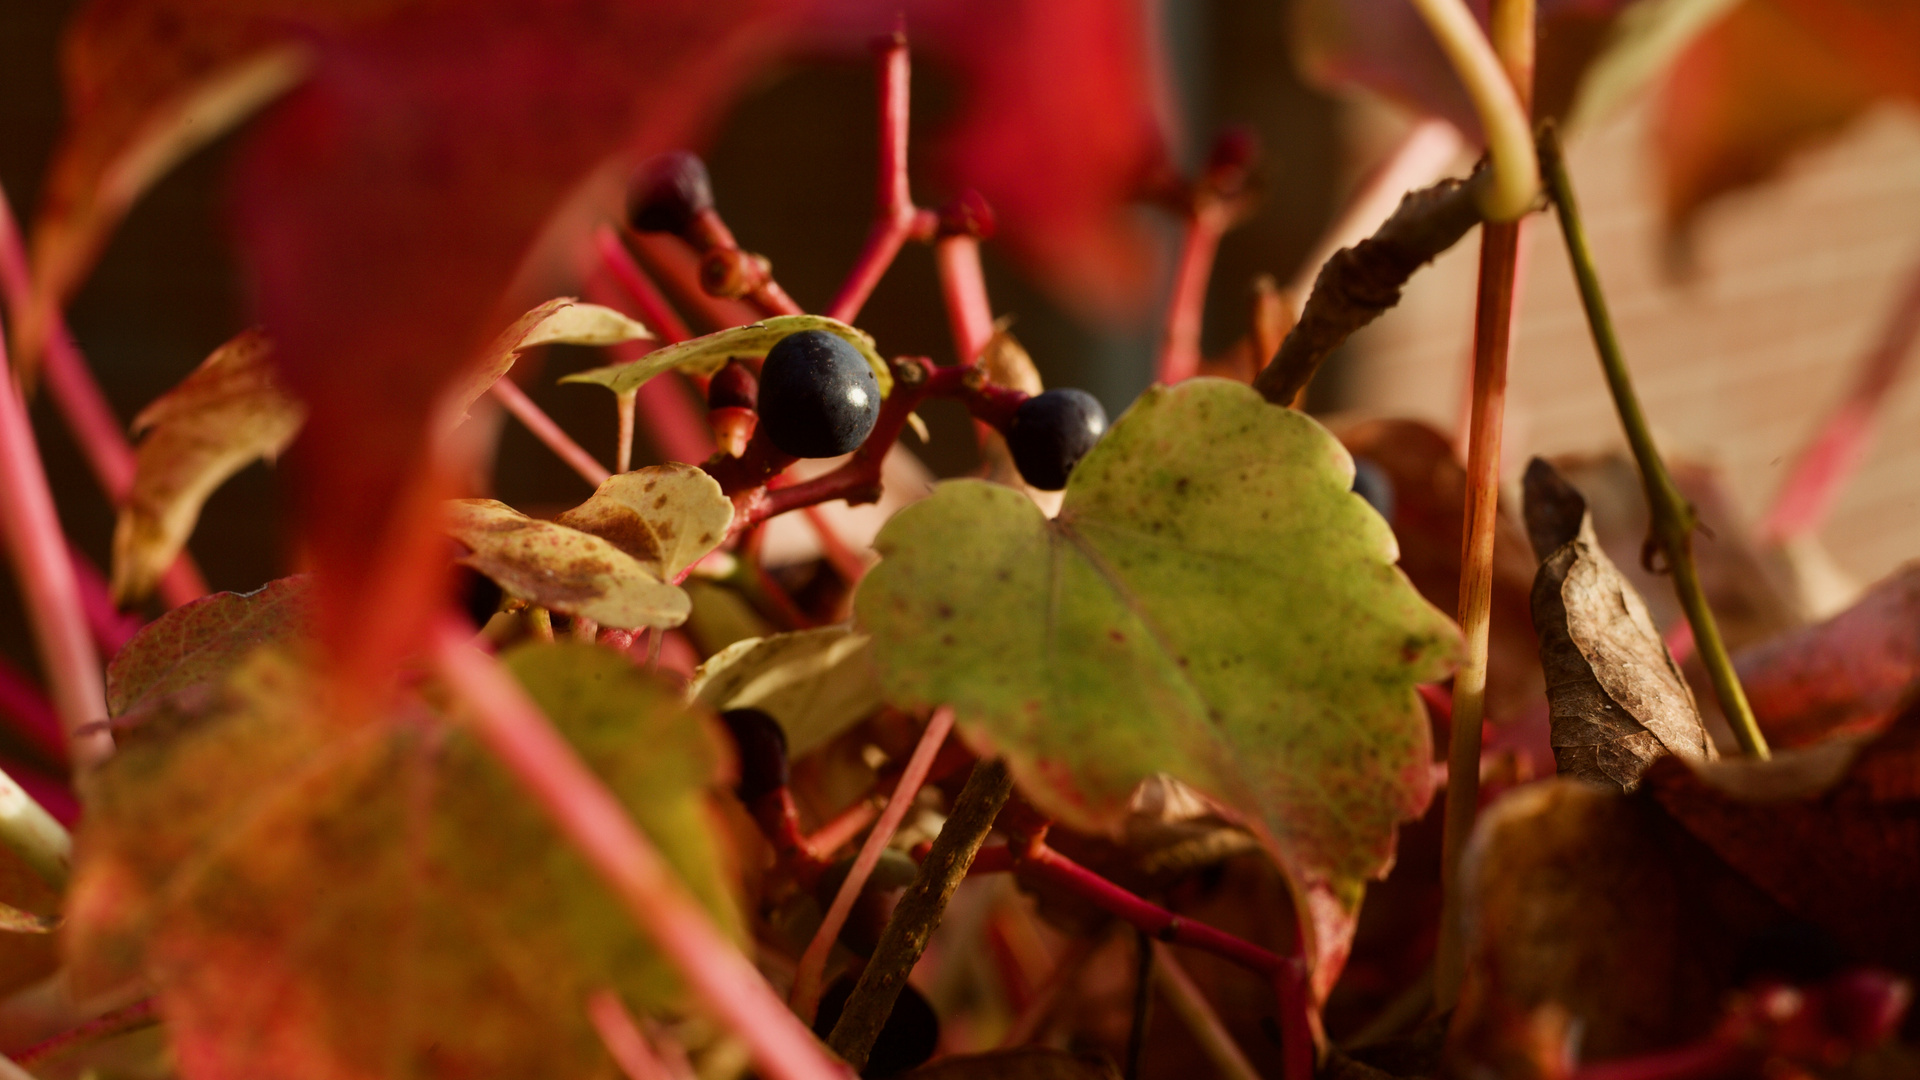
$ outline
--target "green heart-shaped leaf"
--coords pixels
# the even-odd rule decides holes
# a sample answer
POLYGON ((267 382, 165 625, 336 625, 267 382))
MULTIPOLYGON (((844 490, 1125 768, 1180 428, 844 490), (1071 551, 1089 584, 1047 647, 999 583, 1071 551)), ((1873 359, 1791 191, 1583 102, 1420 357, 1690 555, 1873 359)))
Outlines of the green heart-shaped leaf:
POLYGON ((1443 677, 1460 648, 1457 631, 1393 566, 1398 551, 1388 525, 1350 489, 1354 465, 1338 441, 1305 415, 1271 405, 1240 383, 1202 379, 1148 391, 1076 468, 1052 522, 1018 491, 977 481, 951 481, 889 521, 875 544, 884 556, 857 594, 857 622, 871 634, 888 700, 903 706, 955 705, 963 734, 982 752, 1006 755, 1024 791, 1053 816, 1078 828, 1115 830, 1138 783, 1157 773, 1169 774, 1246 813, 1265 835, 1314 925, 1322 975, 1338 965, 1365 880, 1390 865, 1396 823, 1420 813, 1430 797, 1431 736, 1413 685, 1443 677))

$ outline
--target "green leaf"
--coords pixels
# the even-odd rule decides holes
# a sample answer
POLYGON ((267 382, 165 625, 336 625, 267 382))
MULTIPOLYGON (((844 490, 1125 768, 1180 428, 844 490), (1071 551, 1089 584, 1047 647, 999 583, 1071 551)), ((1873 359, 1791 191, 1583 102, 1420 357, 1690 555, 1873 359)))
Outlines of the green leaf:
POLYGON ((133 422, 133 432, 148 432, 136 451, 136 469, 132 490, 119 513, 114 536, 112 579, 113 598, 122 604, 147 595, 184 546, 208 497, 227 479, 257 458, 274 459, 296 435, 304 418, 304 407, 277 385, 270 359, 271 343, 263 333, 250 329, 221 346, 182 382, 149 405, 133 422))
POLYGON ((512 368, 521 352, 544 344, 566 344, 586 346, 605 346, 636 340, 652 339, 654 335, 642 324, 611 308, 580 302, 570 297, 560 297, 548 301, 528 311, 498 337, 487 352, 488 362, 474 374, 459 396, 460 415, 512 368))
POLYGON ((221 685, 248 654, 268 645, 284 646, 305 638, 312 628, 314 601, 311 580, 304 575, 276 580, 249 594, 216 593, 182 605, 142 628, 110 663, 106 673, 106 698, 110 717, 125 716, 148 703, 201 687, 221 685))
POLYGON ((738 641, 715 654, 698 667, 688 688, 690 699, 719 711, 752 707, 772 715, 787 733, 790 757, 800 757, 876 711, 884 702, 873 664, 871 639, 847 626, 831 626, 738 641))
POLYGON ((601 537, 645 565, 659 579, 670 581, 711 551, 726 537, 735 509, 716 480, 697 466, 671 463, 608 477, 585 503, 558 516, 555 523, 601 537))
POLYGON ((1430 798, 1431 737, 1413 685, 1443 677, 1460 649, 1458 633, 1393 564, 1398 551, 1388 525, 1350 489, 1353 462, 1333 436, 1303 414, 1269 405, 1248 387, 1213 378, 1148 391, 1074 470, 1058 517, 1051 522, 1020 492, 978 481, 951 481, 892 519, 875 542, 883 557, 856 596, 857 624, 871 634, 887 700, 902 707, 953 704, 964 736, 981 752, 1005 755, 1025 793, 1056 819, 1089 831, 1119 829, 1134 787, 1157 772, 1169 774, 1252 816, 1296 890, 1300 911, 1314 911, 1317 956, 1336 967, 1365 881, 1390 865, 1396 823, 1419 813, 1430 798))
POLYGON ((883 396, 891 391, 891 370, 877 352, 872 337, 853 327, 819 315, 792 315, 767 318, 759 322, 722 331, 661 348, 631 362, 586 370, 563 377, 561 383, 588 383, 606 386, 617 394, 630 393, 654 377, 673 369, 708 376, 720 370, 730 358, 764 356, 779 340, 793 333, 809 330, 823 330, 842 337, 860 351, 875 372, 883 396))
POLYGON ((613 628, 672 627, 686 621, 691 604, 683 590, 660 580, 647 566, 603 538, 558 524, 532 519, 496 500, 470 499, 452 502, 449 533, 471 550, 461 561, 493 579, 511 596, 561 613, 577 615, 613 628))
MULTIPOLYGON (((581 1005, 594 988, 612 985, 632 1008, 656 1015, 681 1008, 686 999, 668 964, 509 775, 465 728, 415 699, 348 723, 331 710, 314 678, 271 651, 249 661, 229 687, 227 709, 124 735, 118 755, 82 781, 87 813, 68 922, 76 967, 95 979, 143 971, 157 984, 182 1072, 190 1077, 581 1076, 612 1074, 581 1005)), ((725 757, 707 722, 686 712, 672 692, 613 652, 578 642, 524 648, 506 657, 510 669, 724 927, 740 940, 740 919, 705 796, 725 757)))

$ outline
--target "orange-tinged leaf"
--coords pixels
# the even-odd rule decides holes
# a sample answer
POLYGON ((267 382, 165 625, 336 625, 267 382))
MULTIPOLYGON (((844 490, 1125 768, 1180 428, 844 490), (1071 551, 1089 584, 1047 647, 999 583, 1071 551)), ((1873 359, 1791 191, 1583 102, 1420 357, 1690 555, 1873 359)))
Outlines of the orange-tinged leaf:
POLYGON ((475 373, 461 394, 459 404, 462 412, 509 371, 522 352, 541 345, 560 343, 585 346, 605 346, 652 338, 653 334, 642 324, 611 308, 580 302, 570 297, 560 297, 545 302, 528 311, 501 333, 489 349, 486 362, 475 373))
MULTIPOLYGON (((1661 163, 1668 228, 1682 230, 1704 203, 1723 193, 1766 179, 1777 171, 1796 150, 1836 133, 1885 91, 1870 69, 1834 46, 1777 0, 1746 0, 1696 40, 1677 61, 1666 84, 1655 121, 1655 140, 1661 163)), ((1835 0, 1834 8, 1852 7, 1850 0, 1835 0)))
POLYGON ((148 406, 133 422, 133 431, 146 433, 136 452, 136 470, 132 489, 118 516, 114 538, 112 591, 122 604, 147 595, 181 551, 207 498, 227 479, 257 458, 274 459, 292 441, 304 418, 304 408, 280 387, 270 361, 272 344, 260 331, 248 330, 221 346, 180 383, 148 406))
POLYGON ((660 580, 672 581, 719 545, 732 522, 734 506, 711 476, 696 466, 671 462, 609 477, 586 502, 558 516, 555 523, 600 537, 639 561, 660 580))
POLYGON ((110 717, 122 717, 177 694, 222 685, 247 654, 269 646, 285 647, 309 637, 312 631, 313 582, 303 575, 275 580, 249 594, 216 593, 183 605, 142 628, 112 660, 106 672, 106 698, 110 717))
MULTIPOLYGON (((88 810, 70 920, 76 965, 96 977, 140 969, 158 985, 179 1068, 193 1080, 270 1076, 279 1078, 606 1075, 608 1064, 581 1005, 590 990, 612 985, 634 1009, 655 1015, 680 1009, 683 995, 669 966, 508 775, 463 727, 415 699, 353 726, 337 723, 308 674, 277 652, 248 660, 230 685, 225 707, 200 717, 179 715, 123 732, 119 754, 85 781, 88 810)), ((725 756, 703 718, 687 713, 672 693, 612 651, 572 643, 519 649, 505 660, 517 678, 616 795, 722 926, 738 936, 739 920, 704 797, 725 756)))
POLYGON ((470 499, 453 502, 448 532, 471 550, 461 561, 496 581, 510 596, 559 612, 589 619, 604 626, 622 629, 679 626, 692 610, 687 593, 663 581, 642 562, 603 538, 562 525, 530 518, 495 500, 470 499))
POLYGON ((873 636, 882 684, 897 706, 954 705, 960 731, 979 752, 1006 755, 1024 794, 1057 820, 1085 831, 1118 832, 1140 781, 1167 772, 1248 816, 1275 853, 1298 896, 1322 994, 1341 965, 1365 881, 1390 865, 1396 824, 1422 811, 1432 791, 1430 730, 1413 685, 1442 677, 1460 648, 1456 629, 1393 566, 1395 547, 1389 527, 1350 489, 1354 466, 1337 441, 1305 415, 1269 405, 1247 385, 1205 378, 1148 391, 1076 468, 1052 522, 1017 491, 978 481, 953 481, 894 517, 876 540, 883 557, 856 596, 857 623, 873 636))

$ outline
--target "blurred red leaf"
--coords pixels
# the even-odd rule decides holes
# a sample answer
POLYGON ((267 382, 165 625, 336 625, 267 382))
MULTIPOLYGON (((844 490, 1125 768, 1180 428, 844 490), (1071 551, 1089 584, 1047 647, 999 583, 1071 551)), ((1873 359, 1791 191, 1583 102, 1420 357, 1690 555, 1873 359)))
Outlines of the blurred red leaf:
MULTIPOLYGON (((391 656, 407 644, 433 600, 440 554, 427 528, 446 486, 431 465, 425 425, 442 392, 517 309, 504 292, 565 204, 582 221, 578 195, 599 167, 699 140, 742 84, 776 56, 804 49, 846 50, 891 24, 899 5, 878 0, 722 0, 698 5, 561 0, 98 0, 77 25, 70 69, 77 104, 38 241, 81 251, 61 230, 92 213, 102 237, 116 215, 99 216, 100 177, 176 99, 272 43, 300 39, 311 51, 311 78, 261 122, 242 158, 236 190, 238 232, 263 321, 278 342, 286 381, 311 406, 309 425, 292 454, 306 554, 335 588, 322 591, 326 637, 367 656, 391 656), (112 65, 131 56, 137 73, 122 83, 112 65)), ((1074 297, 1112 309, 1146 284, 1150 248, 1125 206, 1163 153, 1145 5, 1001 0, 992 10, 947 0, 909 7, 909 25, 933 58, 956 69, 970 92, 943 158, 953 184, 977 187, 996 205, 1014 252, 1074 297)))
POLYGON ((1878 729, 1892 718, 1904 698, 1920 686, 1920 564, 1909 564, 1875 585, 1856 604, 1827 621, 1774 638, 1739 653, 1735 660, 1744 686, 1769 742, 1777 748, 1807 745, 1834 733, 1878 729))

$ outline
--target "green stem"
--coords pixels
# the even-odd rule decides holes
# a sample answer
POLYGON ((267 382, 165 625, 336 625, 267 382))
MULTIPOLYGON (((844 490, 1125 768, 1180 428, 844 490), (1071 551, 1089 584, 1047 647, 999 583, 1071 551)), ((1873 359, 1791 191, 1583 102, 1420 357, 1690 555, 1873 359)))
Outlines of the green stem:
POLYGON ((1540 189, 1540 174, 1526 109, 1505 66, 1463 0, 1412 0, 1461 80, 1482 124, 1493 174, 1480 194, 1480 208, 1488 220, 1497 222, 1515 221, 1529 211, 1540 189))
POLYGON ((1659 454, 1631 380, 1596 273, 1556 132, 1549 127, 1541 138, 1540 157, 1550 196, 1555 204, 1592 333, 1615 404, 1642 477, 1652 517, 1654 537, 1666 555, 1678 595, 1692 628, 1701 660, 1707 670, 1723 712, 1743 750, 1762 759, 1769 757, 1768 747, 1754 717, 1705 596, 1691 553, 1691 537, 1698 523, 1695 510, 1678 489, 1659 454))

